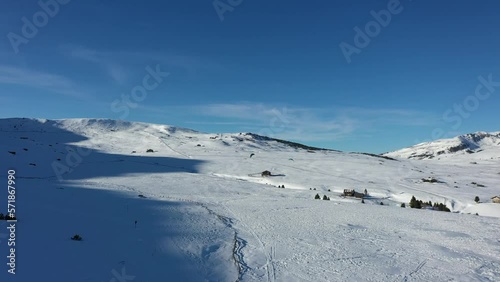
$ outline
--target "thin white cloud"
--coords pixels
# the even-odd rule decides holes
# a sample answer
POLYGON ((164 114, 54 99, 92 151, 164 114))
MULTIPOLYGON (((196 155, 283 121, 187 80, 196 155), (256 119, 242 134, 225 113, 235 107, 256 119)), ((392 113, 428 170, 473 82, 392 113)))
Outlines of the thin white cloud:
POLYGON ((252 122, 254 129, 263 134, 279 138, 313 142, 338 140, 355 135, 363 134, 367 131, 376 131, 376 126, 394 125, 420 126, 435 123, 438 119, 432 114, 402 109, 375 109, 353 108, 311 108, 289 107, 275 107, 259 103, 238 103, 236 104, 213 104, 192 107, 192 111, 204 116, 242 121, 252 122))
POLYGON ((65 47, 69 56, 77 59, 82 60, 96 64, 109 76, 117 83, 123 83, 127 80, 128 76, 126 69, 119 64, 114 61, 109 55, 98 51, 89 49, 82 47, 70 47, 65 47))
POLYGON ((329 108, 287 107, 274 106, 262 103, 224 103, 220 104, 213 104, 189 106, 162 106, 140 105, 138 109, 158 117, 173 115, 185 115, 189 120, 188 124, 194 124, 218 126, 231 126, 240 131, 248 131, 272 137, 303 142, 315 142, 334 141, 342 139, 362 137, 366 138, 375 133, 382 127, 395 125, 414 126, 425 126, 434 125, 439 122, 439 118, 429 113, 403 109, 374 109, 355 107, 333 107, 329 108))
POLYGON ((243 126, 253 126, 256 124, 245 122, 217 122, 199 121, 188 121, 184 122, 187 124, 200 125, 222 125, 243 126))
POLYGON ((76 91, 73 82, 67 78, 61 75, 44 72, 40 72, 12 66, 0 65, 0 84, 9 84, 42 89, 61 94, 77 97, 82 97, 83 95, 76 91))
POLYGON ((356 128, 355 121, 345 117, 333 117, 317 114, 314 109, 289 107, 275 107, 263 104, 253 103, 241 103, 237 104, 215 104, 192 106, 175 106, 163 107, 147 106, 141 105, 139 109, 152 113, 177 113, 189 115, 190 119, 189 124, 198 124, 220 126, 225 126, 229 125, 238 127, 240 131, 250 131, 259 134, 277 138, 290 139, 304 141, 309 141, 336 140, 344 137, 353 132, 356 128), (203 120, 194 120, 198 117, 203 120), (211 119, 207 121, 207 117, 211 117, 211 119))
POLYGON ((69 47, 66 48, 70 50, 68 52, 68 54, 72 57, 92 62, 97 63, 101 62, 100 61, 99 54, 94 50, 88 49, 81 47, 76 47, 69 49, 69 48, 69 47))
POLYGON ((436 125, 441 122, 441 118, 438 115, 420 111, 404 109, 395 109, 385 108, 375 109, 355 107, 348 107, 335 110, 341 115, 346 115, 351 117, 355 117, 371 124, 375 124, 377 123, 382 124, 416 126, 421 126, 436 125))
POLYGON ((267 106, 263 104, 210 104, 208 105, 193 106, 193 110, 199 113, 204 115, 217 117, 239 119, 258 120, 262 121, 267 119, 274 114, 278 114, 276 109, 267 106))
POLYGON ((128 74, 126 70, 122 67, 116 64, 110 63, 109 62, 106 66, 107 73, 112 77, 112 79, 118 82, 122 83, 126 81, 128 77, 128 74))
POLYGON ((170 68, 179 69, 191 75, 200 69, 216 69, 221 67, 215 63, 189 56, 165 53, 147 52, 113 51, 94 50, 82 46, 64 45, 62 49, 64 53, 73 58, 97 64, 103 71, 117 83, 122 83, 126 82, 130 75, 135 71, 139 69, 143 71, 144 67, 150 64, 158 64, 166 68, 170 68))

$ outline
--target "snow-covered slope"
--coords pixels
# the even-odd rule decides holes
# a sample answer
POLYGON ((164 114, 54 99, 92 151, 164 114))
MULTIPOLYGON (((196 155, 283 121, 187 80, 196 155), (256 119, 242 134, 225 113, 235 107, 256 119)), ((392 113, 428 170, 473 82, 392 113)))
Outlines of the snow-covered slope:
POLYGON ((432 142, 421 143, 408 148, 384 154, 384 155, 392 157, 414 159, 446 159, 451 158, 467 160, 474 159, 474 160, 481 159, 500 159, 500 132, 489 133, 483 132, 474 133, 462 135, 454 138, 437 140, 432 142))
MULTIPOLYGON (((0 123, 0 173, 5 180, 8 169, 15 169, 17 180, 17 275, 12 275, 0 270, 0 281, 327 281, 425 281, 429 280, 500 281, 500 242, 498 237, 500 205, 489 203, 492 196, 500 194, 499 159, 492 159, 476 162, 430 162, 404 159, 398 160, 363 154, 323 150, 247 133, 209 134, 170 126, 97 119, 44 120, 38 119, 2 119, 0 123), (401 208, 413 195, 422 200, 446 204, 454 213, 401 208), (368 194, 363 205, 359 199, 340 197, 344 189, 368 190, 368 194), (84 238, 81 242, 69 240, 76 232, 84 238), (313 199, 316 194, 329 197, 329 201, 313 199), (272 177, 262 177, 260 173, 265 170, 271 171, 272 177), (428 176, 437 179, 435 183, 423 182, 428 176), (474 203, 475 195, 485 203, 474 203)), ((8 255, 6 223, 0 221, 0 255, 8 255)), ((6 210, 7 189, 0 196, 0 207, 6 210)))

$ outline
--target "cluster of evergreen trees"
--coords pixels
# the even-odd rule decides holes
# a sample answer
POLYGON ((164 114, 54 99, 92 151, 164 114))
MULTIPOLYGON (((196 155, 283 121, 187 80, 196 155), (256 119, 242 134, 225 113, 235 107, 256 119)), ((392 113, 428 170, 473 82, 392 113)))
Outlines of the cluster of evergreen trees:
POLYGON ((437 204, 438 203, 434 203, 433 208, 435 210, 443 211, 447 212, 451 212, 451 211, 445 204, 441 203, 437 204))
POLYGON ((423 202, 422 200, 418 200, 414 197, 416 196, 412 196, 411 200, 409 204, 410 208, 422 209, 423 208, 428 207, 432 207, 433 210, 443 211, 447 212, 451 212, 451 211, 445 204, 441 203, 434 203, 434 205, 431 201, 427 202, 423 202))
MULTIPOLYGON (((322 199, 325 200, 330 200, 330 198, 328 196, 324 195, 322 199)), ((321 199, 321 196, 318 194, 316 194, 315 199, 321 199)))

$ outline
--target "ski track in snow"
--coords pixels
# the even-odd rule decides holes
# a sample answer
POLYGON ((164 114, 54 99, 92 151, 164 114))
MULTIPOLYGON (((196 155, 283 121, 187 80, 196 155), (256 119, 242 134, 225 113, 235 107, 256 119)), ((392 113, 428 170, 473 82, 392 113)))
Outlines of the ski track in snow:
MULTIPOLYGON (((272 260, 272 256, 267 252, 264 244, 257 234, 254 233, 252 229, 245 225, 245 223, 241 221, 237 221, 241 224, 245 231, 249 232, 257 241, 259 245, 261 251, 266 257, 266 262, 264 266, 266 270, 267 277, 267 281, 272 282, 276 281, 275 280, 275 276, 273 264, 272 260)), ((232 211, 226 206, 223 207, 236 219, 238 218, 233 211, 232 211)), ((272 248, 271 251, 272 253, 272 248)))
MULTIPOLYGON (((267 252, 265 245, 256 233, 242 221, 238 217, 231 209, 226 206, 224 202, 217 202, 211 204, 217 204, 225 210, 228 217, 222 215, 209 208, 206 203, 183 198, 160 195, 149 194, 145 192, 127 185, 111 184, 103 182, 89 181, 85 181, 84 184, 91 187, 106 187, 108 188, 125 190, 150 197, 157 197, 177 201, 192 203, 200 206, 207 210, 211 214, 217 217, 226 227, 234 230, 235 238, 235 243, 238 247, 234 249, 237 252, 233 254, 238 260, 236 262, 240 274, 238 280, 242 280, 250 268, 243 259, 242 251, 246 245, 242 242, 248 242, 244 239, 239 237, 238 229, 235 228, 235 226, 241 225, 241 229, 251 234, 254 239, 258 242, 260 252, 266 256, 266 261, 263 266, 266 270, 266 280, 272 282, 276 281, 276 277, 273 260, 273 255, 276 251, 275 246, 272 245, 267 252)), ((224 191, 229 192, 224 185, 220 184, 218 186, 224 191)))
MULTIPOLYGON (((176 197, 153 195, 151 195, 140 190, 126 185, 109 184, 104 182, 99 182, 85 181, 84 184, 91 187, 98 187, 117 188, 136 193, 143 195, 147 195, 151 197, 157 197, 175 201, 187 202, 198 205, 206 210, 217 218, 228 228, 232 229, 234 232, 234 241, 233 256, 239 274, 237 281, 241 281, 248 270, 250 269, 244 260, 244 256, 242 250, 247 246, 247 241, 240 237, 237 230, 234 226, 234 220, 238 220, 235 217, 231 218, 218 214, 214 210, 209 208, 206 203, 196 201, 188 199, 176 197)), ((230 214, 234 216, 234 213, 222 203, 219 204, 230 214)), ((252 234, 258 241, 262 248, 264 248, 262 243, 258 237, 254 234, 252 234)), ((268 270, 268 281, 274 281, 274 278, 270 279, 271 275, 268 270)), ((269 264, 269 259, 265 267, 269 264)), ((272 274, 273 278, 274 274, 272 274)))
POLYGON ((422 268, 426 264, 427 260, 425 260, 420 263, 419 264, 414 271, 413 271, 406 276, 404 277, 403 281, 406 282, 407 282, 409 278, 410 278, 422 268))
POLYGON ((164 145, 168 148, 175 153, 179 155, 187 158, 191 158, 192 157, 188 155, 180 152, 180 151, 174 149, 163 140, 162 137, 158 137, 152 134, 153 133, 145 132, 147 133, 155 138, 156 138, 164 145))

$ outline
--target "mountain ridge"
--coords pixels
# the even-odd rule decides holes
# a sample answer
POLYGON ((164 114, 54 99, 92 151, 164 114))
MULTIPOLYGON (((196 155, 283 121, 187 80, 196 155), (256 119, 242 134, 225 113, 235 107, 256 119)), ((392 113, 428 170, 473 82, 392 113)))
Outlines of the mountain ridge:
POLYGON ((452 138, 440 139, 434 141, 421 143, 405 148, 382 154, 385 156, 400 158, 423 160, 425 159, 448 158, 455 156, 461 156, 475 154, 485 152, 493 154, 491 157, 497 157, 500 152, 500 132, 491 132, 477 131, 477 132, 460 135, 452 138))
MULTIPOLYGON (((166 134, 173 134, 180 132, 188 134, 193 134, 223 136, 232 136, 232 138, 243 141, 242 136, 246 141, 261 142, 274 142, 293 149, 301 149, 309 151, 322 151, 343 152, 343 151, 306 145, 301 143, 257 134, 251 132, 223 133, 209 133, 172 125, 111 119, 107 118, 79 118, 57 119, 33 118, 19 118, 4 118, 0 119, 0 131, 5 131, 14 130, 18 132, 35 130, 53 131, 57 128, 78 132, 90 127, 96 127, 102 130, 118 131, 119 130, 134 130, 138 131, 146 129, 153 129, 166 134), (42 129, 33 125, 35 123, 43 125, 42 129)), ((493 147, 500 151, 500 131, 494 132, 477 131, 475 132, 461 135, 451 138, 434 140, 434 141, 420 143, 412 146, 380 154, 376 154, 365 152, 344 152, 351 154, 362 154, 375 157, 380 157, 388 159, 407 159, 426 160, 468 154, 472 154, 484 151, 485 149, 489 150, 493 147)))

